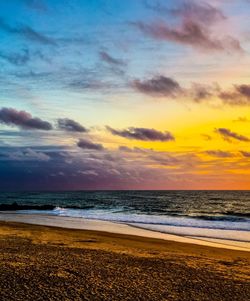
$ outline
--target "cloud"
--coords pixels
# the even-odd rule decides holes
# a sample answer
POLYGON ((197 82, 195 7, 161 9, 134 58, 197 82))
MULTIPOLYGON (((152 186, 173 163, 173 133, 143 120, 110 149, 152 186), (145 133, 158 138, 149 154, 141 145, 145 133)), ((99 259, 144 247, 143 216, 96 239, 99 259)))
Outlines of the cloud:
POLYGON ((30 147, 31 151, 25 147, 0 147, 0 190, 13 190, 13 183, 16 183, 15 190, 50 190, 111 189, 144 189, 148 187, 155 189, 183 189, 183 183, 188 182, 184 188, 190 188, 190 183, 199 183, 202 179, 202 185, 197 187, 203 188, 211 181, 215 185, 222 177, 223 181, 228 178, 228 173, 223 175, 223 169, 237 169, 242 167, 242 161, 247 169, 248 160, 231 162, 231 160, 223 160, 218 173, 218 160, 202 161, 201 156, 196 156, 195 151, 165 152, 145 148, 115 149, 105 149, 105 151, 96 151, 88 150, 81 152, 77 152, 72 148, 59 147, 55 145, 46 146, 30 147), (214 174, 218 175, 215 179, 214 174))
POLYGON ((233 106, 236 105, 242 106, 249 105, 250 103, 250 85, 245 84, 237 85, 233 85, 233 89, 224 90, 216 83, 209 85, 194 83, 191 88, 185 90, 186 96, 197 102, 201 102, 212 98, 216 98, 220 100, 225 104, 233 106))
POLYGON ((104 148, 102 144, 97 144, 85 139, 79 139, 79 142, 78 140, 77 146, 83 149, 91 150, 95 150, 100 151, 104 150, 104 148))
POLYGON ((217 99, 218 100, 225 104, 233 106, 237 105, 240 106, 250 105, 250 85, 244 84, 238 85, 234 85, 232 89, 226 90, 223 91, 219 84, 217 83, 208 84, 192 83, 190 87, 185 88, 180 85, 176 80, 171 78, 164 75, 159 75, 152 78, 145 80, 140 80, 136 79, 131 82, 130 85, 132 87, 137 91, 141 93, 146 94, 153 97, 170 97, 174 98, 181 97, 194 102, 199 103, 206 102, 217 99))
POLYGON ((8 54, 6 53, 0 52, 0 58, 1 58, 7 61, 11 64, 16 66, 20 66, 25 65, 28 61, 29 63, 30 57, 31 59, 30 54, 28 49, 25 49, 21 52, 23 53, 12 53, 8 54))
POLYGON ((160 75, 161 76, 156 76, 151 79, 145 80, 146 81, 135 80, 131 83, 132 87, 138 91, 142 93, 154 96, 163 96, 170 97, 168 96, 175 97, 182 92, 182 90, 179 84, 174 79, 160 75))
POLYGON ((163 41, 169 41, 174 42, 180 44, 188 45, 193 47, 209 51, 232 51, 243 52, 239 41, 231 37, 226 37, 222 39, 217 39, 211 36, 211 35, 205 26, 202 25, 191 20, 185 20, 180 27, 175 28, 162 23, 147 24, 143 22, 134 22, 133 25, 146 35, 152 38, 163 41))
POLYGON ((239 117, 235 120, 232 121, 235 122, 240 122, 245 123, 250 122, 250 120, 245 117, 239 117))
POLYGON ((163 166, 170 166, 177 165, 179 162, 177 158, 173 157, 168 154, 161 153, 157 154, 157 153, 148 156, 148 159, 152 160, 158 164, 162 165, 163 166))
POLYGON ((249 158, 250 158, 250 152, 243 151, 240 152, 244 157, 249 158))
POLYGON ((217 157, 220 158, 228 158, 233 157, 233 153, 232 155, 230 152, 218 150, 208 150, 210 151, 206 151, 205 153, 211 156, 217 157))
POLYGON ((246 96, 245 97, 250 99, 250 85, 243 84, 241 85, 236 85, 235 87, 236 91, 242 95, 242 96, 246 96))
POLYGON ((115 135, 130 139, 132 139, 144 141, 160 141, 164 142, 169 141, 174 141, 175 139, 173 135, 169 132, 168 131, 162 132, 159 131, 154 129, 144 128, 140 128, 130 127, 126 129, 122 130, 117 130, 107 126, 108 131, 115 135))
POLYGON ((232 90, 226 91, 222 91, 219 95, 219 96, 224 102, 225 103, 232 105, 249 105, 250 103, 250 85, 244 84, 240 84, 242 85, 234 85, 234 87, 232 90))
POLYGON ((230 142, 232 138, 236 140, 246 142, 250 142, 250 139, 247 137, 231 131, 230 129, 222 128, 217 128, 219 129, 214 130, 223 137, 223 139, 230 142))
MULTIPOLYGON (((51 61, 50 59, 39 50, 33 51, 28 50, 30 49, 23 49, 19 52, 8 52, 10 53, 4 52, 0 52, 0 58, 15 66, 23 66, 30 62, 33 59, 38 59, 44 62, 50 63, 51 61)), ((14 74, 18 76, 21 73, 18 73, 14 74)))
POLYGON ((49 122, 41 120, 40 118, 33 118, 32 115, 27 112, 23 111, 17 111, 16 109, 10 108, 4 108, 0 109, 0 123, 12 126, 17 126, 23 129, 28 130, 32 130, 30 129, 37 130, 51 130, 52 126, 49 122))
POLYGON ((13 27, 8 24, 3 21, 5 20, 0 19, 0 29, 8 33, 22 37, 26 38, 28 40, 42 44, 47 45, 56 45, 56 41, 54 39, 47 36, 35 30, 29 26, 25 25, 17 26, 18 27, 13 27))
POLYGON ((193 83, 190 89, 186 89, 185 94, 186 92, 186 96, 191 98, 194 101, 198 103, 209 100, 210 99, 216 95, 220 89, 219 85, 215 83, 212 85, 206 85, 197 83, 193 83))
POLYGON ((95 170, 91 170, 81 171, 79 169, 78 174, 92 176, 98 176, 98 174, 95 170))
POLYGON ((124 68, 126 65, 126 64, 123 60, 116 58, 115 58, 105 51, 101 51, 100 50, 99 55, 102 61, 106 63, 104 67, 108 70, 104 70, 104 72, 111 72, 116 74, 122 76, 125 74, 124 68))
POLYGON ((118 149, 119 151, 131 153, 144 153, 148 151, 148 149, 146 149, 135 147, 131 148, 126 146, 119 146, 118 149))
POLYGON ((181 22, 176 25, 169 25, 162 22, 157 22, 149 24, 144 22, 137 22, 131 23, 143 33, 151 38, 163 41, 168 41, 193 47, 209 51, 233 51, 242 52, 240 42, 236 39, 227 35, 224 37, 217 37, 212 33, 214 24, 227 18, 223 14, 218 8, 204 2, 200 3, 192 1, 186 1, 171 9, 163 5, 159 1, 152 3, 145 0, 146 7, 159 13, 167 15, 168 19, 171 17, 178 18, 181 22))
POLYGON ((14 161, 48 161, 52 158, 49 155, 43 152, 40 152, 30 148, 27 148, 27 149, 20 151, 14 152, 9 154, 8 158, 14 161))
POLYGON ((100 51, 99 54, 100 58, 107 63, 113 65, 123 66, 125 65, 124 61, 123 61, 120 59, 115 58, 111 56, 111 55, 104 51, 100 51))
POLYGON ((61 118, 57 120, 58 126, 58 128, 65 131, 76 132, 87 132, 88 130, 79 123, 71 119, 65 118, 61 118))
POLYGON ((191 18, 197 21, 208 24, 212 24, 226 19, 226 17, 220 9, 209 4, 204 2, 184 1, 178 3, 180 4, 173 8, 170 8, 161 4, 160 1, 156 1, 153 3, 145 0, 145 6, 149 9, 153 10, 158 13, 164 14, 168 14, 176 17, 187 18, 191 18))

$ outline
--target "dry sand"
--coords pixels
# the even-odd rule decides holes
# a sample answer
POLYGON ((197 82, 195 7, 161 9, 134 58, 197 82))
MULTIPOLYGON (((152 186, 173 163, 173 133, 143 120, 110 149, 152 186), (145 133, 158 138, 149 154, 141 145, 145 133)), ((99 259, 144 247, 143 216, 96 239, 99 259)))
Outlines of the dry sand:
POLYGON ((95 231, 65 229, 53 227, 7 222, 0 222, 0 300, 96 300, 189 300, 215 301, 226 300, 248 301, 250 294, 250 252, 231 250, 157 239, 95 231))

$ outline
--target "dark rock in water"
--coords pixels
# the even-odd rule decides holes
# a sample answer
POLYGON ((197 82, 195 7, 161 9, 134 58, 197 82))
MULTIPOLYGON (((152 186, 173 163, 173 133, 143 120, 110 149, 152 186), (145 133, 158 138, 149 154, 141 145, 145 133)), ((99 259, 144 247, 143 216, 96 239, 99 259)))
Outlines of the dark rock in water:
POLYGON ((55 206, 51 205, 19 205, 19 204, 15 202, 11 204, 0 204, 0 211, 8 211, 25 210, 51 210, 55 209, 55 206))

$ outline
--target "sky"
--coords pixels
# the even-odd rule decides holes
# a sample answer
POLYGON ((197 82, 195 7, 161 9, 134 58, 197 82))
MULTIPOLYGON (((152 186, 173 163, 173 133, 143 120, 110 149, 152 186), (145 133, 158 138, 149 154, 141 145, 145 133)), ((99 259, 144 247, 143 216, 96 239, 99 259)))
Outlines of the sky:
POLYGON ((0 0, 0 98, 0 190, 38 190, 187 189, 250 189, 250 0, 212 0, 208 1, 180 0, 16 0, 6 1, 0 0))

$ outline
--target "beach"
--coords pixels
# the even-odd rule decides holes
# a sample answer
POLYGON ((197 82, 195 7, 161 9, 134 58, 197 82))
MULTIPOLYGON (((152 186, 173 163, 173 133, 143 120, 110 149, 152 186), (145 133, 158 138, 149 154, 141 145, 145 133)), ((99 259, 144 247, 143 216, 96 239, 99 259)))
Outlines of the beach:
MULTIPOLYGON (((153 232, 154 237, 141 232, 146 230, 134 228, 138 235, 124 234, 128 232, 126 225, 117 225, 118 231, 103 231, 97 230, 100 226, 91 221, 88 227, 92 229, 63 228, 57 226, 39 225, 11 221, 5 221, 0 221, 0 271, 0 300, 7 300, 210 300, 248 300, 250 293, 250 253, 241 247, 223 245, 216 242, 216 247, 207 241, 201 244, 192 242, 193 238, 169 236, 161 237, 162 233, 153 232)), ((114 230, 116 225, 112 222, 114 230)))

